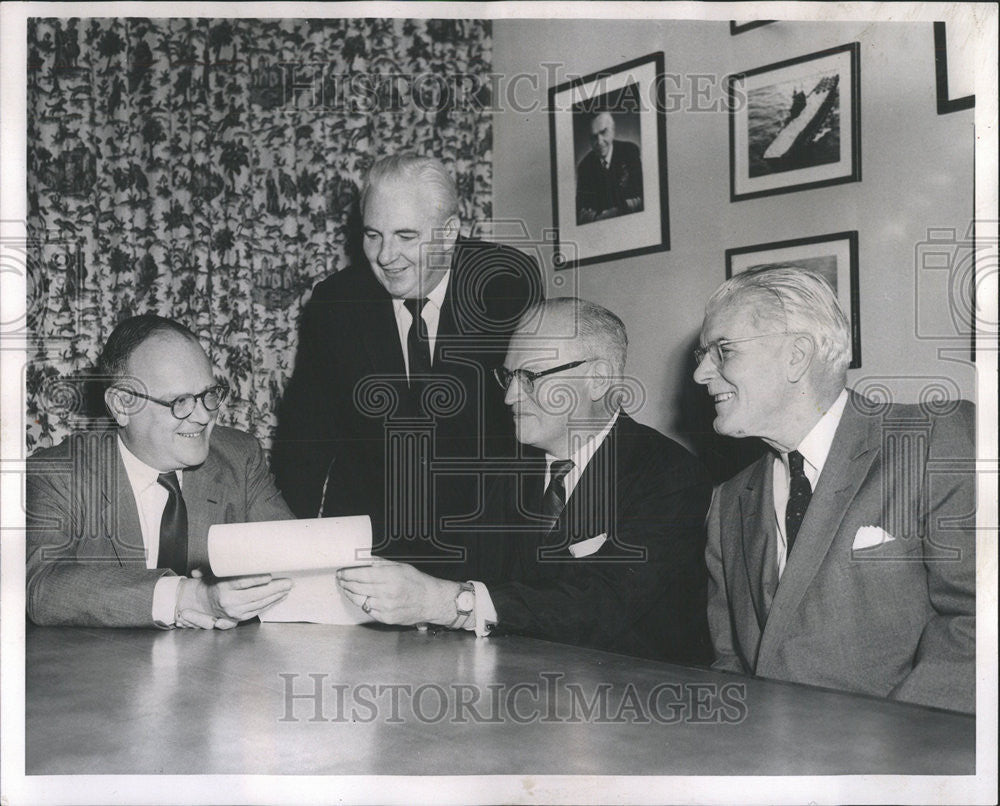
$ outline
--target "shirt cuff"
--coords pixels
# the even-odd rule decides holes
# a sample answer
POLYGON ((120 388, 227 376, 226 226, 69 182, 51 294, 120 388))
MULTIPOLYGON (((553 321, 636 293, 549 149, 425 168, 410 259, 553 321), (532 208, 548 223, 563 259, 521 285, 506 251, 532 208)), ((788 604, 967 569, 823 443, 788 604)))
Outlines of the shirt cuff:
POLYGON ((488 637, 493 627, 497 624, 498 618, 494 604, 486 586, 482 583, 477 581, 470 581, 475 593, 475 603, 474 612, 475 616, 474 625, 469 625, 465 629, 474 629, 477 637, 488 637))
POLYGON ((171 575, 164 575, 158 580, 154 588, 152 603, 152 619, 158 626, 171 627, 175 625, 175 619, 179 586, 186 577, 171 575))

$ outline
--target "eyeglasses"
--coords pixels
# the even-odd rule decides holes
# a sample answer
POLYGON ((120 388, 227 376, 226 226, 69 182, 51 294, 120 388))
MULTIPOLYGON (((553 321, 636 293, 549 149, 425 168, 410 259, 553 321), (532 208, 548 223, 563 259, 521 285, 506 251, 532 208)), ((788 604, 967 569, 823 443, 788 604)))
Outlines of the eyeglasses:
POLYGON ((534 383, 541 378, 559 372, 574 368, 587 362, 592 359, 584 359, 571 362, 538 372, 522 369, 511 370, 502 365, 493 369, 494 376, 501 388, 506 392, 514 379, 517 378, 526 394, 531 394, 534 390, 534 383))
POLYGON ((218 385, 209 388, 198 394, 187 394, 179 396, 171 401, 167 401, 155 398, 130 388, 114 387, 128 394, 133 395, 169 408, 174 417, 181 420, 185 419, 193 413, 200 400, 207 411, 212 412, 217 411, 228 396, 230 391, 229 387, 225 385, 218 385))
POLYGON ((706 355, 710 356, 716 367, 721 370, 724 366, 725 356, 723 349, 729 345, 751 341, 766 337, 794 335, 809 335, 803 332, 775 332, 734 339, 719 339, 709 343, 704 347, 694 349, 694 355, 697 367, 701 364, 706 355))

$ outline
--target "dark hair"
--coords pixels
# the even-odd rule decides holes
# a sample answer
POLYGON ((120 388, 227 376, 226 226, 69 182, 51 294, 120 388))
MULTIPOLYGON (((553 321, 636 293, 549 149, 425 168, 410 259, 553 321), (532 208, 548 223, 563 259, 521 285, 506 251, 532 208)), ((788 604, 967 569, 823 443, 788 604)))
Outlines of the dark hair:
POLYGON ((173 333, 199 344, 197 337, 185 326, 173 320, 154 314, 142 314, 122 320, 114 329, 107 340, 98 361, 98 370, 108 385, 129 375, 127 365, 131 356, 137 348, 154 335, 161 333, 173 333))

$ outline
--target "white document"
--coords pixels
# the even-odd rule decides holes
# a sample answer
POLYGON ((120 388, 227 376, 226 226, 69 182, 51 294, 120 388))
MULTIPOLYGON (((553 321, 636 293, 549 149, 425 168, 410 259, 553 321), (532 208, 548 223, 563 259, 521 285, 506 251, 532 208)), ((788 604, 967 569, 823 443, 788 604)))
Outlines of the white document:
POLYGON ((371 564, 372 532, 368 516, 343 517, 212 525, 208 534, 208 554, 211 571, 217 578, 267 573, 292 579, 293 587, 286 598, 261 614, 261 621, 282 622, 307 622, 329 624, 357 624, 373 620, 346 597, 336 583, 335 570, 342 567, 371 564))

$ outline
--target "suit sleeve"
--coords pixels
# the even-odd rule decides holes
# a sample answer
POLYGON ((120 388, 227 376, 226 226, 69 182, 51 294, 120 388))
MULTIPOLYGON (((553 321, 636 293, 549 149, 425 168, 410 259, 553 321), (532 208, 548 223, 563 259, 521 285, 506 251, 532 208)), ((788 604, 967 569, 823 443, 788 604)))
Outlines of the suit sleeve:
POLYGON ((710 484, 693 467, 677 466, 669 476, 653 472, 637 473, 620 499, 616 531, 596 553, 582 560, 554 560, 563 564, 560 573, 550 574, 543 560, 533 564, 533 557, 525 558, 527 566, 535 565, 536 573, 488 587, 498 614, 497 631, 518 633, 555 641, 610 648, 620 647, 623 636, 654 611, 673 613, 667 628, 675 660, 690 654, 694 663, 703 659, 704 621, 704 516, 709 502, 710 484), (625 547, 636 547, 645 554, 642 559, 623 559, 625 547))
POLYGON ((715 658, 712 666, 716 669, 747 674, 733 646, 733 630, 721 546, 720 489, 715 488, 708 517, 707 528, 706 560, 708 575, 708 587, 707 600, 708 622, 715 658))
POLYGON ((911 672, 889 693, 892 698, 968 712, 975 711, 975 481, 974 406, 963 401, 956 412, 936 419, 929 440, 928 459, 924 476, 926 510, 923 514, 924 534, 924 561, 927 574, 927 591, 933 612, 921 635, 911 672))
POLYGON ((294 369, 280 405, 279 423, 272 453, 272 462, 276 483, 289 507, 299 517, 317 517, 323 488, 329 466, 336 453, 336 436, 341 430, 335 421, 336 412, 327 389, 337 376, 334 352, 329 345, 331 334, 328 325, 331 303, 321 298, 319 285, 303 310, 294 369))
MULTIPOLYGON (((100 535, 88 535, 86 529, 93 529, 82 502, 75 501, 65 477, 34 473, 29 465, 26 483, 27 574, 26 603, 28 617, 36 624, 44 626, 76 626, 153 627, 152 606, 154 586, 162 576, 172 574, 168 569, 146 569, 142 563, 123 562, 117 557, 112 543, 100 535), (104 546, 82 558, 78 554, 82 540, 100 541, 104 546)), ((141 545, 141 534, 133 537, 141 545)))
POLYGON ((246 480, 247 522, 282 520, 291 519, 295 517, 277 488, 263 452, 258 441, 251 437, 251 444, 246 463, 246 480))

